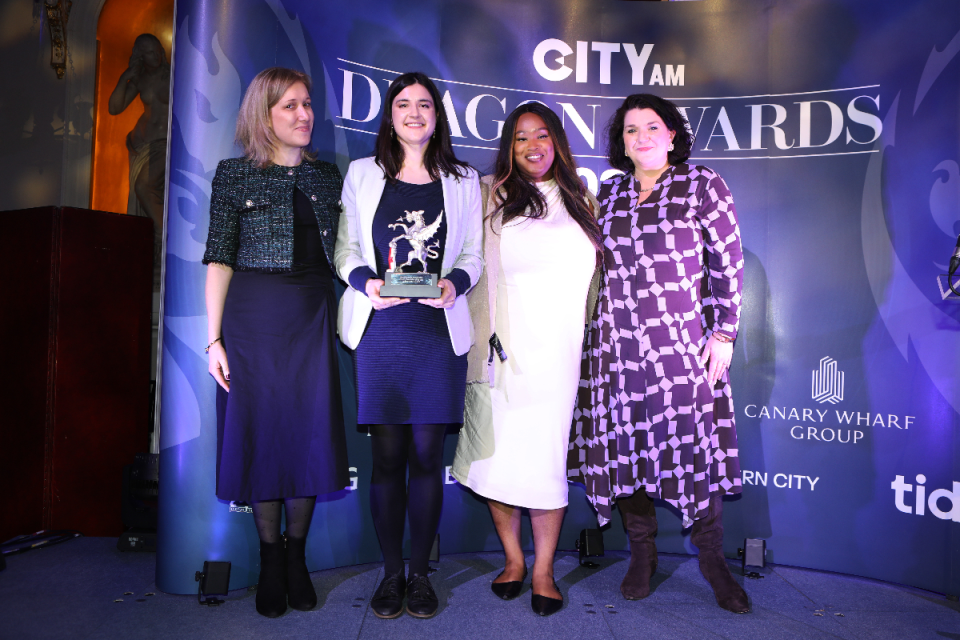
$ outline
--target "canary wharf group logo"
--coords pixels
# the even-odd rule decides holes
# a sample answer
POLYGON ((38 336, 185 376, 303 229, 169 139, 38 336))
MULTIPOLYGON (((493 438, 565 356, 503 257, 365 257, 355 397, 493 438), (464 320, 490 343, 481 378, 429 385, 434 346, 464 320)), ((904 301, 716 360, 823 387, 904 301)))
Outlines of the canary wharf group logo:
POLYGON ((812 398, 821 404, 827 402, 835 404, 843 400, 844 388, 844 372, 839 370, 837 361, 830 357, 825 357, 820 360, 819 369, 812 371, 812 398))

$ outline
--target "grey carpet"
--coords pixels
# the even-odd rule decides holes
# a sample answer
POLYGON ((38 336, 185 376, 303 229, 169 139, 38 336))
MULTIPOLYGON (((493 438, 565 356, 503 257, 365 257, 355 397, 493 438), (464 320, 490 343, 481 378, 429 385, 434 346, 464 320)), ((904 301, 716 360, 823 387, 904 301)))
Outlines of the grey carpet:
POLYGON ((596 570, 578 567, 576 554, 560 552, 556 564, 557 581, 566 601, 564 609, 550 618, 540 618, 531 612, 529 579, 519 599, 505 603, 491 594, 489 584, 502 568, 502 555, 493 552, 443 556, 431 578, 440 599, 440 613, 428 621, 404 616, 395 620, 380 620, 369 611, 368 602, 382 575, 378 564, 319 571, 312 575, 321 603, 311 612, 290 611, 278 619, 268 620, 254 612, 254 591, 233 591, 219 607, 199 607, 196 597, 158 593, 154 584, 154 554, 117 552, 115 539, 81 538, 49 548, 7 557, 8 568, 0 573, 0 639, 185 639, 302 638, 359 639, 452 638, 468 640, 603 639, 742 639, 759 640, 839 638, 855 640, 960 639, 960 606, 935 593, 871 580, 780 566, 767 567, 764 579, 742 579, 754 611, 748 615, 733 615, 718 608, 708 585, 700 576, 695 557, 662 554, 652 596, 641 602, 626 602, 618 593, 628 554, 609 551, 596 570))

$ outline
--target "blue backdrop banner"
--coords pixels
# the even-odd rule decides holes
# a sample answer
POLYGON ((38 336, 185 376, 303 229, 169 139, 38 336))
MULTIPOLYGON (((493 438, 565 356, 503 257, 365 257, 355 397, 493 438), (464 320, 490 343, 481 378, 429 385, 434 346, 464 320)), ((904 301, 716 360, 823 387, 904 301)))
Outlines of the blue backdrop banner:
MULTIPOLYGON (((163 329, 158 587, 170 593, 193 593, 203 560, 231 560, 231 589, 257 582, 257 536, 248 507, 215 498, 215 383, 207 373, 203 251, 207 235, 210 182, 219 159, 240 155, 232 140, 242 92, 257 72, 274 64, 302 69, 314 78, 315 147, 345 173, 349 161, 371 154, 388 83, 400 73, 419 69, 435 80, 444 98, 456 152, 483 172, 490 171, 506 114, 525 101, 540 101, 560 114, 586 184, 592 189, 612 173, 604 158, 606 123, 626 94, 652 91, 680 105, 697 137, 692 160, 720 172, 737 201, 746 261, 743 317, 731 372, 743 470, 744 494, 726 503, 726 549, 732 557, 745 538, 765 538, 772 562, 872 577, 956 595, 960 586, 960 303, 943 297, 939 284, 960 226, 960 8, 956 0, 707 0, 679 3, 595 2, 512 0, 508 16, 495 0, 321 3, 308 0, 230 0, 177 0, 163 329)), ((310 570, 379 560, 380 555, 368 508, 369 442, 357 429, 351 353, 340 350, 352 486, 319 501, 307 547, 310 570)), ((440 553, 500 548, 486 506, 447 476, 440 553)), ((570 549, 579 530, 597 524, 580 487, 573 485, 560 545, 570 549)), ((658 547, 667 552, 694 552, 675 515, 661 508, 658 547)), ((628 548, 617 520, 604 532, 607 548, 628 548)), ((449 465, 457 442, 452 433, 444 450, 449 465)))

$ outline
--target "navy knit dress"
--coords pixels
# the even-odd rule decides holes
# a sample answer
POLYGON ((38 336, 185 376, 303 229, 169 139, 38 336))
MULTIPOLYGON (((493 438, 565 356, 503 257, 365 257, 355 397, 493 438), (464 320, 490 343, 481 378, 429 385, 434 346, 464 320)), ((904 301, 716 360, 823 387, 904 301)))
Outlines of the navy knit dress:
POLYGON ((217 463, 217 495, 221 500, 255 501, 324 494, 343 489, 349 482, 337 362, 334 275, 325 255, 317 219, 310 199, 297 187, 293 199, 294 223, 293 270, 279 273, 240 270, 233 273, 223 310, 222 335, 231 375, 229 394, 217 385, 218 442, 217 463))
MULTIPOLYGON (((373 312, 367 328, 355 351, 358 398, 358 424, 433 424, 462 422, 463 416, 467 361, 466 355, 457 356, 453 350, 444 310, 424 305, 415 301, 373 312)), ((445 208, 441 181, 418 185, 397 181, 386 185, 372 224, 372 235, 377 253, 377 278, 385 277, 390 240, 401 234, 402 228, 390 229, 387 225, 401 221, 408 211, 423 211, 425 224, 431 224, 445 208)), ((428 272, 440 274, 447 227, 446 213, 434 239, 438 241, 437 258, 428 260, 428 272)), ((463 270, 455 269, 446 276, 461 293, 469 286, 469 278, 463 270)), ((359 268, 350 274, 351 285, 363 292, 370 269, 359 268)), ((400 240, 397 249, 398 263, 404 263, 410 247, 406 240, 400 240)))

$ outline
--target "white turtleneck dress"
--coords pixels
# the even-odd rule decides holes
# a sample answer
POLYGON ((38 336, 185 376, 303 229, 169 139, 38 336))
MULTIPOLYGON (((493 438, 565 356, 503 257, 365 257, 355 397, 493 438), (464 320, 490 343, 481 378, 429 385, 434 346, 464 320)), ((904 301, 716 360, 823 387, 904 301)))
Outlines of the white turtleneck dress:
POLYGON ((494 385, 477 384, 465 417, 451 475, 480 495, 510 505, 539 509, 555 509, 567 506, 567 449, 580 372, 586 300, 595 265, 595 250, 590 240, 566 210, 555 181, 538 184, 548 204, 547 217, 540 219, 520 218, 503 225, 500 243, 500 268, 497 279, 496 332, 509 359, 504 363, 495 358, 494 385))

